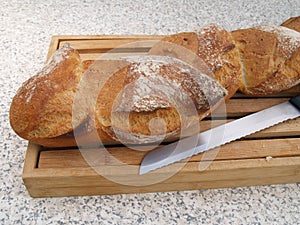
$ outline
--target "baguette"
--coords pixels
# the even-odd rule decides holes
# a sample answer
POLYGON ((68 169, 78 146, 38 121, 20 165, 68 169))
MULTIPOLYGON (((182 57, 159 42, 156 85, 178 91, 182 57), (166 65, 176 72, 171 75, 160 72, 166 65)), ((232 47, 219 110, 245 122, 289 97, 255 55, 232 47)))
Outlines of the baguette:
POLYGON ((128 57, 107 61, 88 61, 82 62, 77 51, 67 45, 56 52, 44 69, 24 83, 17 93, 12 102, 10 110, 10 120, 12 127, 19 136, 30 141, 44 146, 57 147, 77 145, 78 137, 80 143, 88 143, 97 142, 96 131, 102 143, 129 143, 133 144, 159 142, 166 138, 171 138, 179 134, 181 129, 186 129, 207 115, 220 103, 227 92, 220 84, 210 77, 179 60, 171 57, 151 56, 128 57), (109 67, 117 63, 117 69, 105 83, 101 77, 104 73, 98 69, 106 66, 110 72, 109 67), (77 100, 82 108, 74 112, 74 104, 77 100), (80 87, 86 77, 87 86, 80 87), (90 99, 96 94, 95 104, 90 99), (100 90, 95 89, 103 84, 100 90), (84 94, 77 94, 82 90, 84 94), (160 126, 164 120, 164 126, 160 126), (80 99, 75 98, 79 95, 80 99))
POLYGON ((278 93, 288 89, 300 83, 300 33, 285 27, 280 26, 262 25, 256 27, 238 30, 231 32, 236 44, 241 54, 244 71, 243 78, 241 84, 240 91, 248 95, 257 96, 264 96, 278 93))
MULTIPOLYGON (((199 125, 199 121, 205 117, 221 104, 223 97, 227 100, 239 90, 248 95, 266 95, 280 92, 298 84, 300 80, 299 75, 299 33, 284 27, 268 26, 262 26, 229 32, 215 25, 211 25, 194 32, 181 33, 168 36, 151 48, 149 55, 118 58, 113 60, 82 61, 77 51, 67 44, 57 51, 42 70, 23 84, 13 99, 10 110, 10 122, 12 127, 19 136, 34 143, 49 147, 56 147, 75 146, 79 144, 114 144, 118 143, 131 144, 150 143, 177 139, 181 131, 199 125)), ((196 127, 193 133, 200 132, 196 127)))

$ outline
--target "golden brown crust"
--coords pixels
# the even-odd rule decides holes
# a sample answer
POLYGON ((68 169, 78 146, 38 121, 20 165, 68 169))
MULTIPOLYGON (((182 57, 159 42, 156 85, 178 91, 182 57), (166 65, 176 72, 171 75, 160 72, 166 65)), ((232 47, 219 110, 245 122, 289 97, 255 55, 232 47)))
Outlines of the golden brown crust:
POLYGON ((124 67, 115 73, 106 82, 102 88, 96 104, 95 115, 97 128, 103 130, 118 141, 125 138, 125 141, 131 143, 142 143, 160 141, 159 138, 165 134, 168 136, 176 134, 181 130, 194 123, 198 123, 199 119, 210 112, 210 108, 219 102, 226 95, 226 91, 217 82, 206 75, 200 73, 185 63, 173 58, 157 56, 141 56, 139 57, 127 57, 120 60, 127 63, 124 67), (194 115, 190 112, 194 110, 194 115))
MULTIPOLYGON (((83 62, 83 67, 86 71, 85 76, 90 84, 88 86, 95 85, 90 89, 99 92, 96 102, 96 106, 92 116, 95 120, 95 125, 101 139, 104 132, 116 142, 131 143, 142 143, 160 141, 160 139, 165 133, 169 136, 177 135, 179 130, 188 124, 196 123, 210 112, 210 107, 209 102, 213 106, 217 104, 225 95, 225 91, 217 82, 205 75, 196 73, 190 66, 178 60, 167 57, 149 56, 135 57, 125 57, 121 59, 102 61, 93 61, 83 62), (172 89, 172 85, 181 88, 180 91, 188 92, 191 99, 191 103, 189 107, 197 107, 194 115, 185 114, 189 111, 187 105, 183 107, 180 117, 177 109, 172 102, 176 95, 183 96, 176 90, 172 89), (171 91, 172 96, 163 96, 167 91, 171 91), (165 88, 164 92, 158 93, 161 88, 165 88), (203 84, 202 88, 197 85, 203 84), (104 65, 106 72, 103 72, 104 65), (163 121, 165 126, 161 126, 163 121)), ((90 90, 88 94, 95 96, 90 90)))
MULTIPOLYGON (((58 50, 52 57, 44 68, 34 76, 27 80, 18 91, 12 102, 10 110, 10 122, 12 127, 18 135, 26 139, 31 140, 43 138, 49 138, 59 136, 69 132, 73 130, 72 121, 72 107, 74 94, 76 91, 76 85, 79 81, 82 73, 81 68, 79 53, 73 49, 69 45, 65 45, 62 49, 58 50)), ((86 117, 86 115, 81 115, 73 121, 75 126, 79 125, 86 117)))
POLYGON ((299 64, 300 38, 300 33, 284 27, 264 25, 257 27, 233 31, 232 34, 241 53, 243 59, 244 69, 244 76, 240 91, 248 95, 261 96, 266 95, 275 94, 290 88, 296 85, 300 82, 300 68, 299 64))
POLYGON ((227 89, 228 93, 225 99, 228 99, 234 95, 238 89, 240 85, 242 74, 242 67, 239 52, 235 45, 230 33, 223 29, 217 25, 211 25, 202 28, 194 32, 187 32, 171 35, 161 40, 161 42, 156 45, 150 50, 150 54, 159 55, 171 55, 189 63, 202 71, 204 71, 218 81, 221 85, 227 89), (185 48, 191 51, 199 58, 191 60, 192 57, 184 58, 186 53, 180 48, 176 47, 176 45, 180 45, 185 48), (169 45, 164 42, 169 42, 175 45, 169 45))
POLYGON ((281 26, 283 26, 294 30, 300 32, 300 16, 296 17, 293 17, 282 23, 281 26))
POLYGON ((230 32, 228 32, 224 29, 216 25, 212 25, 210 26, 204 27, 198 30, 197 33, 199 41, 199 51, 198 55, 202 58, 214 73, 214 77, 221 85, 227 89, 228 93, 227 99, 231 98, 236 92, 239 89, 242 75, 242 68, 240 56, 238 49, 235 46, 234 40, 231 36, 230 32))

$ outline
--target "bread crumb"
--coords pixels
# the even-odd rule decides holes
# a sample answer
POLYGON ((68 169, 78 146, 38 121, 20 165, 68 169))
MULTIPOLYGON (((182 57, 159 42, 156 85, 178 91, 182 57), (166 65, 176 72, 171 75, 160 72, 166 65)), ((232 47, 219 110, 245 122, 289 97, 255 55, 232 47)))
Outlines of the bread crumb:
POLYGON ((272 158, 272 156, 268 156, 265 158, 268 163, 272 158))

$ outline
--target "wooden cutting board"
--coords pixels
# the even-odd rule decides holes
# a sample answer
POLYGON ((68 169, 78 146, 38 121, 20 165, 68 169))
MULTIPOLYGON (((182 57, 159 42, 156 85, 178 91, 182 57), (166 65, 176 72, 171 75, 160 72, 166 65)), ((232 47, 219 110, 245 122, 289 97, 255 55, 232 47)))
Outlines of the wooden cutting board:
MULTIPOLYGON (((144 151, 136 151, 124 146, 110 146, 106 148, 110 155, 124 164, 117 163, 110 158, 104 157, 93 167, 85 159, 78 148, 74 147, 66 148, 46 148, 32 143, 28 143, 23 172, 23 179, 27 189, 32 197, 66 196, 150 192, 171 191, 261 185, 300 182, 300 117, 277 125, 260 132, 250 135, 238 141, 232 142, 212 151, 215 155, 213 159, 204 154, 200 154, 189 159, 144 175, 138 175, 139 166, 145 153, 144 151), (199 171, 199 164, 208 168, 199 171)), ((47 59, 51 56, 53 52, 67 42, 77 49, 84 60, 95 59, 110 50, 116 48, 111 54, 121 55, 146 54, 155 42, 164 36, 135 35, 131 36, 110 36, 96 35, 94 36, 53 36, 51 41, 47 59), (137 42, 134 46, 131 42, 137 42)), ((300 86, 297 86, 279 95, 257 98, 246 97, 238 93, 226 104, 227 120, 220 119, 218 123, 225 123, 282 102, 300 93, 300 86)), ((207 119, 202 121, 200 125, 203 131, 213 126, 211 120, 207 119)), ((93 148, 89 151, 98 151, 93 148)))

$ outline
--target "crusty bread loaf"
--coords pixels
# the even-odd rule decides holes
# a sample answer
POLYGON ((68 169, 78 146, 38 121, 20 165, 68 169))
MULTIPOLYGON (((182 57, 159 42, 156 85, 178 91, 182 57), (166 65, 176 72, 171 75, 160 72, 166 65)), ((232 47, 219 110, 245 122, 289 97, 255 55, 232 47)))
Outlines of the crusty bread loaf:
POLYGON ((117 140, 121 140, 126 143, 144 143, 161 141, 162 138, 167 138, 176 134, 182 129, 186 129, 208 115, 215 106, 226 96, 227 92, 220 84, 213 79, 195 69, 186 63, 174 58, 163 56, 131 56, 120 59, 126 66, 111 76, 102 88, 96 104, 95 112, 96 124, 117 140))
POLYGON ((82 61, 77 51, 72 48, 67 44, 57 51, 42 70, 23 84, 12 101, 10 112, 10 118, 11 126, 19 136, 38 144, 51 147, 74 146, 80 144, 92 144, 101 142, 106 144, 123 143, 142 143, 157 142, 178 137, 181 131, 195 125, 219 105, 223 98, 228 99, 239 89, 247 95, 265 95, 277 93, 296 85, 300 82, 300 58, 299 33, 285 27, 263 26, 229 32, 215 25, 211 25, 194 32, 181 33, 168 36, 154 46, 148 56, 134 56, 115 59, 107 59, 92 61, 82 61))
POLYGON ((281 26, 283 26, 294 30, 300 32, 300 16, 296 17, 293 17, 282 23, 281 26))
POLYGON ((220 103, 227 92, 220 84, 210 77, 179 60, 174 58, 158 56, 150 56, 128 57, 120 59, 81 62, 78 52, 67 45, 55 53, 43 70, 24 83, 13 100, 10 112, 10 119, 13 129, 22 137, 40 145, 57 147, 75 145, 77 144, 74 133, 81 144, 97 141, 95 129, 103 143, 144 143, 155 142, 177 135, 180 131, 194 124, 207 115, 220 103), (112 73, 108 80, 100 79, 105 65, 105 70, 112 73), (74 112, 74 105, 82 106, 74 112), (97 99, 92 101, 96 93, 97 99))
POLYGON ((10 121, 12 127, 18 135, 26 139, 30 140, 42 138, 50 138, 59 136, 67 133, 73 131, 73 126, 77 126, 83 122, 87 117, 87 115, 78 115, 78 117, 73 119, 74 123, 72 127, 72 107, 74 94, 76 91, 76 86, 80 81, 82 73, 82 69, 80 59, 78 52, 66 44, 54 54, 44 68, 34 76, 27 80, 18 91, 15 97, 13 98, 10 110, 10 121))
POLYGON ((242 75, 242 67, 239 52, 235 46, 233 38, 231 37, 231 33, 215 24, 207 26, 203 27, 197 31, 180 33, 168 36, 164 38, 150 50, 150 54, 159 55, 171 55, 184 61, 187 61, 195 67, 201 66, 201 70, 203 70, 203 65, 206 66, 207 73, 220 83, 228 91, 227 100, 234 95, 239 88, 242 75), (181 46, 197 55, 197 59, 193 61, 190 55, 187 51, 183 51, 179 46, 181 46), (189 57, 184 56, 188 53, 189 57), (201 62, 194 63, 198 60, 201 62), (167 43, 173 43, 171 45, 167 43))
POLYGON ((248 95, 260 96, 278 93, 297 85, 300 81, 300 33, 285 27, 266 25, 261 25, 261 26, 233 31, 232 34, 239 49, 242 58, 244 71, 242 83, 240 91, 248 95))

